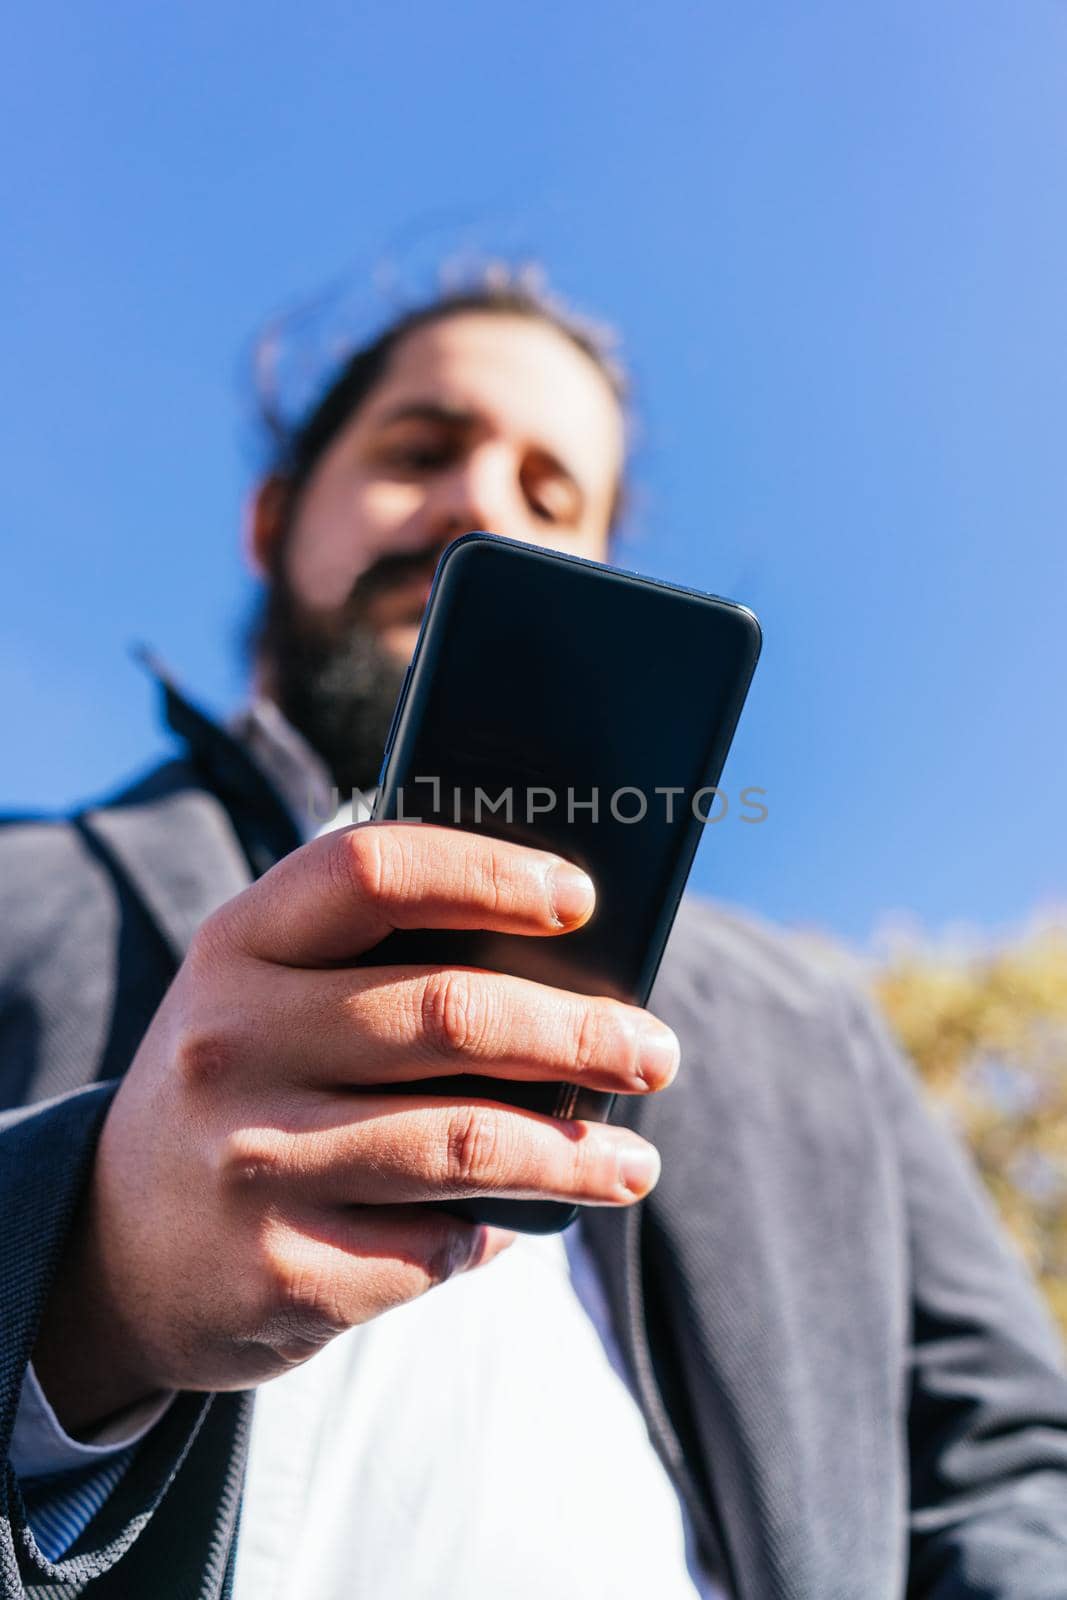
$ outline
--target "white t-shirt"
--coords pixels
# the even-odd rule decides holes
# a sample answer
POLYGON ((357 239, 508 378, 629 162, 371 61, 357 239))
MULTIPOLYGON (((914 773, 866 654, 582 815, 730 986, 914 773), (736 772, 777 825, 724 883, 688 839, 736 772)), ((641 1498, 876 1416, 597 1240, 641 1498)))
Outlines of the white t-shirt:
POLYGON ((257 1398, 233 1600, 355 1600, 378 1595, 400 1600, 537 1600, 560 1596, 615 1600, 623 1592, 669 1600, 721 1600, 721 1593, 698 1568, 680 1500, 649 1439, 642 1414, 622 1375, 593 1263, 580 1239, 580 1224, 565 1235, 521 1236, 501 1257, 339 1338, 304 1366, 264 1386, 257 1398))

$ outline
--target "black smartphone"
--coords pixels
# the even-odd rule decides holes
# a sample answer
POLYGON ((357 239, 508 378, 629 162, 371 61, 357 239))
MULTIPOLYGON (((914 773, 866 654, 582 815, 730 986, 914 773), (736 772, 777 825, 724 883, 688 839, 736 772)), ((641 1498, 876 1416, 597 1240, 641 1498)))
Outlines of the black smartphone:
MULTIPOLYGON (((365 962, 475 966, 643 1005, 648 998, 706 818, 717 813, 715 792, 760 650, 761 631, 754 613, 735 603, 594 562, 481 532, 456 539, 442 554, 387 743, 372 819, 422 821, 470 829, 557 853, 583 866, 595 883, 598 903, 587 925, 554 939, 476 931, 397 931, 364 956, 365 962)), ((501 1081, 471 1074, 406 1084, 403 1089, 504 1102, 555 1117, 607 1120, 615 1096, 562 1083, 501 1081)), ((554 1232, 572 1222, 578 1208, 563 1203, 492 1198, 439 1202, 453 1214, 526 1232, 554 1232)))

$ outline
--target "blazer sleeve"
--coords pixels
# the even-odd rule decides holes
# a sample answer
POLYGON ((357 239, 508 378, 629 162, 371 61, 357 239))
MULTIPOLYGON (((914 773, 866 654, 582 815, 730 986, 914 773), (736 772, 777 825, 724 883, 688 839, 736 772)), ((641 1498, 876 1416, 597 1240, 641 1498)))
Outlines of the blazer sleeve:
POLYGON ((147 1600, 162 1592, 187 1600, 216 1600, 222 1593, 234 1545, 250 1407, 248 1396, 183 1394, 140 1445, 116 1487, 60 1562, 50 1562, 35 1541, 8 1452, 18 1399, 43 1307, 85 1184, 98 1134, 116 1085, 110 1082, 91 1086, 37 1106, 0 1114, 0 1284, 0 1443, 4 1460, 0 1499, 0 1594, 4 1600, 20 1600, 29 1592, 87 1593, 94 1600, 147 1600))
POLYGON ((916 1075, 873 1006, 863 1001, 854 1010, 855 1041, 872 1074, 897 1142, 907 1216, 911 1288, 909 1446, 911 1483, 909 1600, 959 1600, 980 1595, 1001 1600, 1062 1600, 1067 1593, 1067 1387, 1061 1342, 1033 1281, 1003 1231, 977 1172, 951 1133, 930 1113, 916 1075))

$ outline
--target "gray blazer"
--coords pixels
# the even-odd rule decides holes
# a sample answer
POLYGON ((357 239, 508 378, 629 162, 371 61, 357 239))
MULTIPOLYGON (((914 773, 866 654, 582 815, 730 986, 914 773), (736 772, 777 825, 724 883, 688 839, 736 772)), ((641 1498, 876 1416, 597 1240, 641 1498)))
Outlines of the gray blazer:
MULTIPOLYGON (((624 1104, 622 1115, 661 1149, 664 1175, 649 1200, 624 1212, 592 1208, 583 1215, 653 1441, 692 1513, 705 1560, 740 1600, 1063 1599, 1067 1596, 1067 1387, 1058 1340, 1028 1277, 1003 1239, 971 1166, 923 1107, 913 1076, 868 1001, 841 978, 817 969, 782 937, 693 900, 681 910, 651 1005, 681 1036, 684 1068, 667 1094, 624 1104)), ((279 801, 234 741, 167 690, 169 716, 188 750, 114 801, 67 821, 19 821, 0 829, 0 1104, 18 1108, 0 1114, 0 1282, 0 1442, 6 1452, 21 1375, 110 1097, 199 921, 297 842, 279 801)), ((229 1593, 251 1396, 184 1396, 141 1447, 124 1479, 65 1560, 52 1567, 35 1548, 14 1474, 5 1471, 0 1529, 1 1595, 90 1595, 95 1600, 214 1600, 229 1593)))

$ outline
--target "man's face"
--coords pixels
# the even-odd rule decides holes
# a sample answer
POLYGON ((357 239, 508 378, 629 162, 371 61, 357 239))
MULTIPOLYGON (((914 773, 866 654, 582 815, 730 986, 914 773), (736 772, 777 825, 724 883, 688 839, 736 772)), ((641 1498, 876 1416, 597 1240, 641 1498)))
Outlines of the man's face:
POLYGON ((330 612, 348 601, 354 583, 384 557, 403 557, 395 580, 368 603, 367 618, 388 650, 409 660, 437 558, 450 539, 477 528, 600 560, 606 555, 612 500, 622 461, 622 428, 618 405, 592 361, 554 329, 517 316, 462 314, 413 332, 396 351, 384 378, 320 461, 301 499, 287 554, 287 577, 293 592, 307 609, 330 612))
POLYGON ((259 547, 274 575, 270 606, 283 612, 282 627, 265 636, 275 658, 266 662, 269 686, 284 710, 327 760, 341 786, 372 782, 403 668, 412 654, 437 559, 450 540, 477 528, 599 560, 607 555, 610 519, 623 459, 623 421, 618 403, 594 363, 557 330, 519 315, 461 313, 414 331, 395 349, 383 377, 325 451, 300 496, 276 559, 259 547), (355 768, 347 753, 359 746, 355 768))

